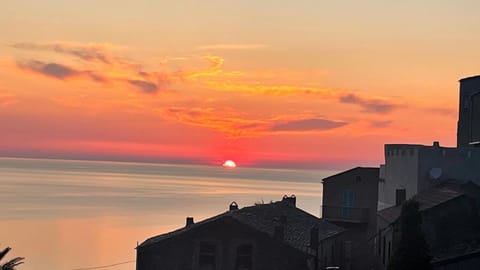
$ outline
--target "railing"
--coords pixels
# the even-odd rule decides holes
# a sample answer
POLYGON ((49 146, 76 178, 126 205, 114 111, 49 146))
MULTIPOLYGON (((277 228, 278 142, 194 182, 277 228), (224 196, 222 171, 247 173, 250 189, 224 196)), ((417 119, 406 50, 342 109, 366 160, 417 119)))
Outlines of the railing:
POLYGON ((361 223, 368 223, 369 215, 369 208, 358 208, 342 206, 330 206, 322 205, 322 217, 328 221, 338 221, 342 222, 361 223))

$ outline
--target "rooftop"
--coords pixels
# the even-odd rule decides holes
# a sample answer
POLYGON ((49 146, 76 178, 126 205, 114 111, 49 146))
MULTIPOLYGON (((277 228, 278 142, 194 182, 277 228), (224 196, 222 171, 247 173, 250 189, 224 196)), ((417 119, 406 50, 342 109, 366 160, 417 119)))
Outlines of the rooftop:
POLYGON ((474 80, 472 79, 480 80, 480 75, 473 75, 475 76, 466 77, 459 80, 460 82, 468 80, 474 80))
MULTIPOLYGON (((437 206, 461 196, 465 194, 461 184, 455 183, 452 181, 447 181, 429 189, 421 192, 412 197, 412 200, 419 202, 419 210, 424 211, 437 206)), ((392 223, 396 221, 399 217, 401 212, 402 205, 390 207, 377 212, 377 215, 386 221, 392 223)))
POLYGON ((362 172, 376 174, 378 177, 379 172, 379 168, 377 167, 356 167, 351 169, 332 175, 327 177, 323 179, 323 181, 332 179, 341 175, 356 172, 362 172))
POLYGON ((284 225, 284 243, 303 252, 312 253, 309 247, 310 241, 310 229, 316 226, 320 229, 318 237, 320 241, 335 235, 344 231, 344 229, 312 215, 296 207, 286 200, 282 201, 265 204, 259 204, 235 210, 231 210, 218 215, 179 229, 171 232, 152 237, 143 242, 138 248, 148 246, 177 236, 214 222, 224 218, 231 218, 243 224, 260 232, 264 233, 273 238, 275 227, 280 225, 284 225), (279 220, 282 216, 286 217, 286 223, 279 220))

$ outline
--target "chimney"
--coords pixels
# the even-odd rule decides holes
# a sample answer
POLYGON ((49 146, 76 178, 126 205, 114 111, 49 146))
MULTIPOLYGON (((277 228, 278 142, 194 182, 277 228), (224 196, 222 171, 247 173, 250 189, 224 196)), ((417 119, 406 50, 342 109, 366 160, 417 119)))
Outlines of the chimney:
POLYGON ((284 227, 280 225, 276 226, 275 225, 274 232, 273 238, 278 241, 283 241, 284 237, 284 227))
POLYGON ((194 218, 192 217, 186 217, 186 227, 190 226, 194 224, 194 218))
POLYGON ((433 143, 433 147, 437 147, 436 148, 440 147, 439 141, 434 141, 433 143))
POLYGON ((229 211, 238 210, 238 204, 234 201, 230 204, 229 209, 229 211))
POLYGON ((406 190, 404 189, 396 189, 395 200, 396 201, 395 206, 398 206, 404 203, 402 202, 405 202, 406 198, 406 190))
POLYGON ((317 249, 319 244, 319 228, 316 226, 315 226, 310 229, 310 247, 313 249, 317 249))
POLYGON ((290 197, 286 195, 283 196, 282 201, 283 202, 285 202, 295 207, 296 205, 296 199, 295 195, 292 194, 290 197))

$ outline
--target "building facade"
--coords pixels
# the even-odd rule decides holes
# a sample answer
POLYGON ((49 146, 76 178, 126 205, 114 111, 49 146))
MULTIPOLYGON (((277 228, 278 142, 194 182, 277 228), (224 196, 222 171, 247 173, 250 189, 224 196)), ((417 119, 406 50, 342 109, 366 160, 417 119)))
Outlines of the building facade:
POLYGON ((323 269, 329 266, 336 266, 343 267, 342 241, 343 229, 302 211, 295 206, 296 198, 286 196, 279 202, 252 206, 239 209, 237 205, 232 203, 229 211, 197 223, 193 223, 193 218, 187 218, 187 226, 175 231, 150 238, 137 247, 137 270, 278 270, 292 270, 323 269))
POLYGON ((480 143, 480 75, 466 78, 460 80, 459 105, 459 115, 457 131, 457 147, 468 147, 480 143))
POLYGON ((368 247, 371 243, 367 240, 376 234, 376 221, 378 185, 379 181, 379 168, 369 168, 357 167, 323 179, 322 216, 325 220, 335 224, 346 229, 344 235, 346 252, 345 265, 345 269, 370 269, 369 267, 373 262, 373 258, 371 252, 368 247))
POLYGON ((380 166, 379 198, 381 209, 395 205, 395 196, 396 190, 402 189, 406 190, 406 198, 408 199, 420 192, 430 188, 442 181, 449 179, 456 179, 462 182, 472 181, 480 184, 480 148, 474 147, 463 147, 459 148, 445 147, 440 146, 439 142, 435 142, 429 146, 424 145, 404 144, 386 144, 384 153, 385 155, 385 164, 380 166))
POLYGON ((384 150, 385 164, 380 166, 379 204, 381 209, 395 205, 395 192, 400 189, 405 190, 407 199, 422 191, 432 187, 441 181, 448 179, 455 179, 462 182, 472 181, 480 185, 480 138, 480 76, 474 76, 460 80, 459 101, 459 114, 457 130, 457 147, 442 147, 437 141, 430 145, 404 144, 386 144, 384 150))
MULTIPOLYGON (((471 264, 472 257, 471 253, 480 248, 480 187, 472 182, 460 184, 456 181, 443 181, 432 188, 423 191, 410 198, 418 202, 422 220, 422 228, 425 235, 425 239, 430 248, 430 252, 433 257, 432 263, 436 265, 436 269, 452 269, 453 265, 471 264)), ((378 212, 377 217, 378 233, 373 241, 377 256, 377 269, 383 270, 387 268, 390 259, 393 254, 395 244, 399 237, 399 220, 404 196, 395 206, 384 209, 378 212)), ((461 269, 479 269, 477 268, 457 268, 461 269)), ((478 262, 478 258, 472 260, 478 262)))

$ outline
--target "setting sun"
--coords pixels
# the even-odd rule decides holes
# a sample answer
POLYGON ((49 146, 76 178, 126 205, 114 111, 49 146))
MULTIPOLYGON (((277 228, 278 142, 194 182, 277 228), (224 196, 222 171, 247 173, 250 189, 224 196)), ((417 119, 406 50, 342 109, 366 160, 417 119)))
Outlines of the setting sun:
POLYGON ((235 168, 237 166, 235 162, 231 160, 226 160, 223 164, 222 166, 224 167, 231 168, 235 168))

